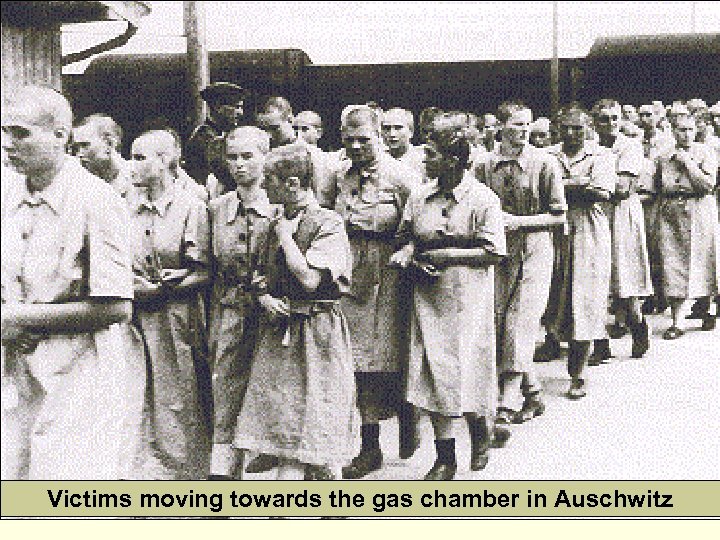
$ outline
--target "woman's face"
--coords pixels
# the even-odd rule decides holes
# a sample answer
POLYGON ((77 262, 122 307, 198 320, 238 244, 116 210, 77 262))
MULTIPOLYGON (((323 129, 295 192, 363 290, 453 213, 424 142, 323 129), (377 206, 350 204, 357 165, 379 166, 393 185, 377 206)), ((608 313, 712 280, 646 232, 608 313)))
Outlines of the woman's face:
POLYGON ((250 187, 259 182, 262 176, 264 161, 264 156, 258 147, 257 142, 251 139, 228 139, 226 146, 225 160, 228 170, 238 186, 246 187, 250 187))

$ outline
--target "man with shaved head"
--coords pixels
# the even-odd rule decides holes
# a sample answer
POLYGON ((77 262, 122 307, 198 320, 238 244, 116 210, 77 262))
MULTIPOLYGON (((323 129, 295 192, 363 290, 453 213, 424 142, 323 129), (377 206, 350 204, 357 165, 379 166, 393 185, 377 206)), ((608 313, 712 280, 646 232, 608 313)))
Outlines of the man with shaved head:
POLYGON ((105 480, 128 478, 128 452, 133 443, 128 437, 131 409, 138 415, 141 407, 127 407, 131 395, 129 380, 144 381, 144 368, 133 374, 124 339, 133 296, 131 261, 125 235, 128 228, 128 212, 121 198, 109 184, 84 169, 77 160, 65 153, 74 118, 66 98, 52 89, 27 85, 7 94, 2 113, 3 148, 11 165, 21 174, 7 190, 2 209, 2 339, 7 371, 3 373, 3 399, 10 398, 10 408, 3 404, 3 459, 6 478, 44 480, 78 479, 105 480))

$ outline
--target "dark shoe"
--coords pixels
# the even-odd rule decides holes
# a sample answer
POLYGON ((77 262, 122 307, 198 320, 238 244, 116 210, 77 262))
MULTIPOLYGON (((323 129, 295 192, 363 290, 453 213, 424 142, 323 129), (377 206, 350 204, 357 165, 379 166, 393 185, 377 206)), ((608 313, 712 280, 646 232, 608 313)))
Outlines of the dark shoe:
POLYGON ((228 475, 210 474, 207 478, 208 481, 230 481, 234 479, 232 477, 228 475))
POLYGON ((489 456, 487 450, 481 452, 475 452, 471 455, 470 466, 470 471, 481 471, 486 467, 489 460, 489 456))
POLYGON ((545 362, 549 362, 560 357, 561 355, 561 348, 559 342, 552 338, 548 339, 546 337, 546 341, 536 350, 534 357, 534 361, 540 363, 545 362))
POLYGON ((511 423, 511 420, 515 412, 504 407, 497 410, 497 414, 495 420, 495 425, 507 425, 511 423))
POLYGON ((521 424, 543 414, 545 411, 545 405, 537 396, 525 400, 522 409, 514 414, 511 421, 515 424, 521 424))
POLYGON ((684 335, 684 331, 677 327, 673 326, 666 330, 663 334, 663 339, 668 340, 674 340, 679 338, 684 335))
POLYGON ((586 396, 586 393, 584 380, 573 380, 570 387, 568 392, 567 397, 572 400, 577 400, 581 399, 586 396))
POLYGON ((441 463, 436 461, 430 471, 425 475, 424 480, 429 481, 444 481, 453 480, 455 476, 457 468, 456 464, 441 463))
POLYGON ((380 469, 383 463, 383 455, 380 449, 374 450, 365 450, 360 452, 360 454, 353 459, 350 464, 342 469, 342 475, 343 479, 360 479, 367 475, 380 469))
POLYGON ((400 459, 406 460, 412 457, 417 450, 420 446, 420 438, 416 434, 408 440, 401 438, 400 442, 399 451, 399 455, 400 459))
POLYGON ((511 430, 504 426, 495 424, 493 438, 491 442, 491 448, 504 448, 511 435, 511 430))
POLYGON ((594 349, 588 360, 588 366, 597 366, 602 364, 612 357, 609 339, 594 340, 594 349))
POLYGON ((271 470, 279 465, 279 459, 275 456, 267 454, 260 454, 248 464, 245 470, 248 473, 254 474, 266 472, 271 470))
POLYGON ((337 480, 337 479, 330 469, 329 467, 321 465, 311 465, 309 464, 305 466, 304 480, 309 481, 316 481, 337 480))
POLYGON ((703 319, 703 324, 702 322, 701 330, 706 331, 711 331, 715 329, 716 327, 716 320, 714 316, 710 315, 706 315, 703 319))
POLYGON ((623 337, 628 334, 629 330, 627 326, 615 323, 608 329, 608 333, 611 339, 619 339, 623 337))
POLYGON ((650 343, 649 342, 649 330, 647 322, 644 318, 641 323, 633 326, 632 329, 632 349, 631 356, 634 358, 641 358, 648 351, 650 343))

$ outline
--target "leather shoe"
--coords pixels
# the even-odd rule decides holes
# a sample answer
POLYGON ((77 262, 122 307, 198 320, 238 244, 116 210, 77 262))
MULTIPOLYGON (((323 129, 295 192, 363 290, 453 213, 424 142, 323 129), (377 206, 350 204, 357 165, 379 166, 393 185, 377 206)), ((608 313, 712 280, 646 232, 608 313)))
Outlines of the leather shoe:
POLYGON ((470 468, 471 471, 479 471, 483 470, 486 466, 489 459, 487 445, 476 449, 473 449, 471 453, 470 468))
POLYGON ((452 464, 440 463, 436 461, 430 471, 425 475, 424 480, 429 481, 442 481, 453 480, 457 470, 457 464, 452 464))
POLYGON ((716 320, 714 316, 710 315, 706 315, 703 319, 703 324, 702 322, 701 330, 706 331, 711 331, 715 329, 716 327, 716 320))
POLYGON ((632 327, 632 347, 631 356, 634 358, 641 358, 648 351, 650 343, 649 342, 649 330, 647 322, 644 318, 641 323, 632 327))
POLYGON ((494 428, 494 434, 491 443, 491 448, 503 448, 511 436, 511 431, 507 428, 502 425, 498 425, 496 424, 494 428))
POLYGON ((545 411, 545 405, 537 396, 529 399, 526 399, 521 410, 513 414, 512 421, 515 424, 521 424, 543 414, 545 411))
POLYGON ((570 399, 574 400, 578 400, 586 396, 585 383, 581 380, 575 380, 571 382, 571 384, 567 396, 570 399))
POLYGON ((380 469, 383 463, 383 455, 380 449, 374 450, 361 450, 359 455, 352 459, 351 463, 342 469, 342 475, 343 479, 350 479, 350 480, 363 478, 367 475, 380 469))
POLYGON ((329 467, 321 465, 315 465, 307 464, 305 467, 304 480, 309 481, 314 481, 337 480, 337 479, 329 467))
POLYGON ((279 459, 275 456, 267 454, 260 454, 249 463, 245 470, 248 473, 254 474, 266 472, 271 470, 279 465, 279 459))

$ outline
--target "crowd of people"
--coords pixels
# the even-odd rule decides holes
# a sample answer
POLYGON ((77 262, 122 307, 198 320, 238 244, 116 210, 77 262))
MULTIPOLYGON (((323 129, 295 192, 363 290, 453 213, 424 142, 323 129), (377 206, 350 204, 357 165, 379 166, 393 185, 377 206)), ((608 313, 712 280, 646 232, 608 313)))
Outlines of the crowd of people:
POLYGON ((646 315, 671 310, 672 322, 663 339, 681 338, 689 316, 702 320, 702 330, 715 329, 719 275, 718 162, 720 151, 720 102, 710 108, 700 100, 633 106, 605 98, 588 110, 573 102, 551 119, 537 117, 520 101, 505 101, 487 115, 427 108, 417 116, 401 107, 383 110, 374 103, 346 106, 341 117, 342 149, 322 150, 323 120, 312 110, 294 114, 288 99, 272 96, 249 123, 243 110, 244 89, 221 81, 203 90, 210 116, 185 142, 172 127, 153 121, 131 142, 129 160, 121 155, 123 129, 112 118, 98 113, 75 122, 67 99, 54 90, 29 85, 8 93, 3 103, 2 262, 2 479, 242 479, 243 474, 275 470, 279 479, 360 479, 383 467, 379 428, 389 417, 399 419, 399 457, 409 459, 420 445, 418 418, 427 414, 433 425, 436 459, 425 480, 451 480, 458 471, 453 424, 464 417, 471 437, 470 470, 486 468, 490 447, 502 447, 511 435, 511 425, 531 421, 546 410, 535 363, 559 358, 567 341, 568 399, 585 397, 587 367, 609 359, 612 340, 630 334, 633 357, 641 358, 651 346, 646 315))

